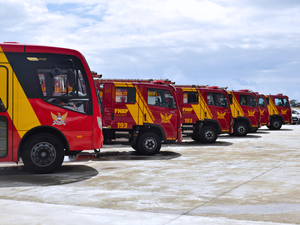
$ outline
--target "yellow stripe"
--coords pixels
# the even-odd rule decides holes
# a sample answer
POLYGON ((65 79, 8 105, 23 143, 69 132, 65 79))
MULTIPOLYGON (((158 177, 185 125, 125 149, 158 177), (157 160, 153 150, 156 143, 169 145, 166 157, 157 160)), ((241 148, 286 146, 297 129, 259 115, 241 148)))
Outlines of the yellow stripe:
MULTIPOLYGON (((24 91, 19 82, 1 47, 0 48, 0 61, 1 65, 5 65, 9 71, 9 101, 8 114, 13 120, 14 125, 20 136, 22 138, 26 132, 34 127, 41 125, 29 101, 24 92, 24 91), (14 99, 11 97, 14 96, 14 99), (14 91, 12 94, 12 90, 14 91)), ((0 96, 2 98, 6 96, 0 96)))
MULTIPOLYGON (((134 104, 126 104, 127 107, 132 117, 137 125, 143 125, 144 122, 149 123, 154 123, 155 119, 146 102, 142 95, 142 94, 139 90, 137 85, 135 85, 136 93, 136 103, 134 104), (146 115, 146 121, 145 118, 145 113, 146 115)), ((128 87, 132 87, 134 86, 130 83, 129 82, 128 87)))
MULTIPOLYGON (((212 119, 212 115, 213 116, 205 100, 201 94, 199 90, 198 93, 198 104, 196 105, 192 105, 193 111, 194 109, 196 116, 197 114, 198 120, 211 119, 212 119)), ((196 89, 192 89, 192 91, 196 91, 196 89)))
POLYGON ((244 113, 239 103, 235 97, 236 96, 232 93, 228 92, 230 94, 232 94, 232 104, 230 106, 232 113, 233 117, 236 118, 239 116, 242 116, 243 118, 244 114, 244 113))
POLYGON ((270 98, 269 99, 269 103, 268 107, 269 115, 272 116, 274 114, 279 114, 279 113, 274 103, 271 98, 271 97, 266 95, 266 97, 270 98))

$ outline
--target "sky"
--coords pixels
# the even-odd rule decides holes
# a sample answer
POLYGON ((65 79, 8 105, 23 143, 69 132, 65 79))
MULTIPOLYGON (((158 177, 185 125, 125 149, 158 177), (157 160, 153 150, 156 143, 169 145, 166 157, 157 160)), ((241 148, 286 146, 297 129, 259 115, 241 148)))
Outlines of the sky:
POLYGON ((0 42, 16 41, 25 44, 33 44, 71 48, 80 51, 85 57, 91 69, 107 79, 169 79, 180 85, 189 85, 193 84, 226 87, 230 90, 247 89, 264 94, 276 94, 281 93, 288 95, 290 99, 300 100, 300 0, 294 0, 125 0, 55 0, 0 0, 0 42))

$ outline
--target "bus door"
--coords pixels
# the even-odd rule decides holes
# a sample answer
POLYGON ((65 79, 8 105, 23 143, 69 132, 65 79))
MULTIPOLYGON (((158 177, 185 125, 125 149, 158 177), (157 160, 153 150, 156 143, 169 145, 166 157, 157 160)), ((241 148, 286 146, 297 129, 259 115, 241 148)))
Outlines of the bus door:
POLYGON ((10 100, 9 102, 9 96, 11 99, 11 92, 10 94, 11 89, 9 85, 9 79, 12 74, 12 70, 10 66, 8 64, 2 63, 0 61, 0 162, 11 162, 13 154, 12 153, 12 132, 13 128, 12 117, 12 105, 10 100))

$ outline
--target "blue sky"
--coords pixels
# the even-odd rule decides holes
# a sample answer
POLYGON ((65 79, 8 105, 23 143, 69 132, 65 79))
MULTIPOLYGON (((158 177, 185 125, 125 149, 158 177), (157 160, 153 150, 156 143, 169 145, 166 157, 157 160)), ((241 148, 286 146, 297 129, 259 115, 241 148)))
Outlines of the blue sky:
POLYGON ((228 86, 230 90, 249 89, 265 94, 273 94, 282 93, 288 95, 292 99, 300 100, 300 2, 296 0, 157 0, 58 0, 54 2, 49 0, 11 0, 7 1, 0 0, 0 42, 9 41, 17 41, 21 43, 56 46, 76 49, 84 54, 92 70, 102 74, 104 78, 140 79, 149 78, 170 79, 179 84, 196 84, 228 86))

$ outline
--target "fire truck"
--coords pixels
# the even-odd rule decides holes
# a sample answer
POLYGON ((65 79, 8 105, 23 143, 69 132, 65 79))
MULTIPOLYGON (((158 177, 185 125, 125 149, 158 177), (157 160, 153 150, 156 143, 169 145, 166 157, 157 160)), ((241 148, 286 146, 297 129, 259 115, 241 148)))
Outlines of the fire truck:
POLYGON ((195 85, 175 85, 181 113, 182 113, 182 130, 183 134, 190 135, 193 140, 205 143, 212 143, 216 141, 218 134, 227 133, 233 133, 233 119, 231 111, 229 104, 229 100, 227 92, 223 89, 218 87, 210 87, 195 85))
POLYGON ((266 96, 262 94, 256 93, 257 95, 258 103, 260 110, 261 122, 262 127, 263 125, 270 126, 270 122, 268 106, 266 96))
POLYGON ((27 45, 16 43, 1 43, 0 48, 0 152, 0 162, 14 162, 18 163, 21 158, 26 168, 34 173, 51 173, 58 169, 63 162, 65 155, 73 155, 83 150, 100 149, 103 143, 102 120, 100 105, 100 99, 95 88, 93 77, 84 56, 77 51, 69 49, 43 46, 27 45))
POLYGON ((148 80, 112 80, 98 79, 96 86, 99 84, 99 89, 101 98, 103 115, 103 129, 105 144, 117 138, 127 138, 133 148, 139 153, 143 155, 153 155, 158 153, 161 147, 161 143, 165 143, 180 142, 182 138, 181 133, 181 117, 177 102, 174 88, 169 80, 160 81, 148 80))
POLYGON ((289 99, 288 96, 286 96, 280 93, 281 94, 273 95, 266 95, 266 98, 269 111, 270 119, 270 124, 267 128, 274 130, 279 130, 282 126, 282 124, 292 123, 292 111, 289 103, 289 99))
POLYGON ((261 126, 260 119, 260 110, 258 105, 258 101, 255 93, 250 91, 246 89, 242 90, 236 91, 228 91, 229 96, 230 100, 230 105, 234 120, 234 135, 239 136, 243 136, 247 135, 248 132, 256 132, 258 128, 262 127, 261 126))

